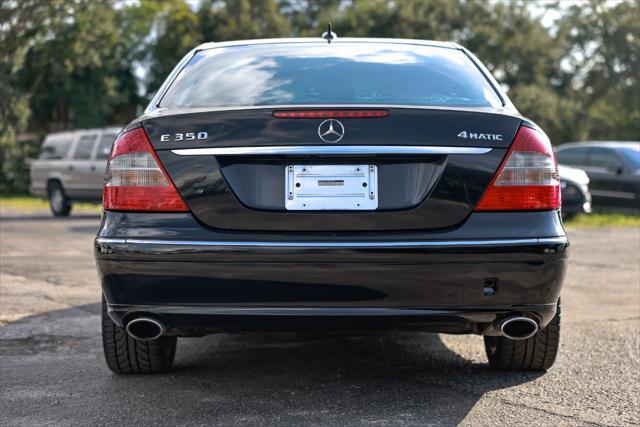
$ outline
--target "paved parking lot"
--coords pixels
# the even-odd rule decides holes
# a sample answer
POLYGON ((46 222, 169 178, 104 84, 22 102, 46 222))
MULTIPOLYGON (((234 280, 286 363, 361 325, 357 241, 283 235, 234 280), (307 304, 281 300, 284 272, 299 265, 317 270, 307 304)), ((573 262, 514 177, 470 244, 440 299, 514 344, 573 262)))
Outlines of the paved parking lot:
POLYGON ((175 371, 167 375, 116 377, 103 364, 99 326, 99 287, 92 254, 92 241, 99 219, 95 213, 77 214, 69 218, 53 219, 45 212, 26 215, 4 208, 0 222, 0 425, 31 425, 47 423, 82 425, 99 424, 174 425, 178 424, 259 425, 487 425, 491 424, 608 425, 640 425, 640 229, 571 229, 571 263, 563 295, 563 333, 559 360, 549 373, 499 373, 487 369, 481 337, 407 333, 359 337, 323 335, 257 334, 221 335, 179 340, 175 371))

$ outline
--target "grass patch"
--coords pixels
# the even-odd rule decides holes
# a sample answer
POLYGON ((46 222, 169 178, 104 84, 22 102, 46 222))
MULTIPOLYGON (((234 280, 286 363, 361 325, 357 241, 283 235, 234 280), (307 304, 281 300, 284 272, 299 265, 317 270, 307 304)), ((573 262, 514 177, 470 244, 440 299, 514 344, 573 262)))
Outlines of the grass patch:
MULTIPOLYGON (((17 196, 4 196, 0 197, 0 209, 13 209, 27 212, 45 210, 49 210, 49 204, 48 200, 33 196, 25 195, 21 195, 17 196)), ((73 210, 87 210, 99 212, 101 208, 100 204, 86 203, 73 203, 73 210)))
POLYGON ((586 214, 579 215, 569 220, 565 221, 565 225, 569 227, 640 227, 640 215, 613 213, 596 213, 585 215, 586 214))

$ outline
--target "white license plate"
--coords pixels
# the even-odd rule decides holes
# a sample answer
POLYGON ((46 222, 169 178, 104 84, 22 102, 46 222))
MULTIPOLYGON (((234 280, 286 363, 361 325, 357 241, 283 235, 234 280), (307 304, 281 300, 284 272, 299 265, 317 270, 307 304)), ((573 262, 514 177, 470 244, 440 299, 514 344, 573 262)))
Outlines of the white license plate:
POLYGON ((285 170, 285 209, 290 210, 376 210, 378 205, 377 167, 373 165, 286 165, 285 170))

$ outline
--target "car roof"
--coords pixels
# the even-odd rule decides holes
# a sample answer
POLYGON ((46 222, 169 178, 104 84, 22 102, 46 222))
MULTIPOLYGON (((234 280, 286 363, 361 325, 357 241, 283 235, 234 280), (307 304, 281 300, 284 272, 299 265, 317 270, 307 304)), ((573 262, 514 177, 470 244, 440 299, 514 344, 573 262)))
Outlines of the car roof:
POLYGON ((640 141, 586 141, 584 142, 575 142, 565 143, 560 145, 555 148, 562 149, 574 147, 596 147, 617 148, 628 147, 634 145, 640 146, 640 141))
MULTIPOLYGON (((300 38, 283 38, 261 39, 255 39, 220 42, 212 42, 204 43, 195 48, 196 51, 204 50, 221 47, 241 46, 271 44, 291 44, 300 43, 324 45, 328 44, 328 40, 318 37, 302 37, 300 38)), ((446 42, 427 40, 388 38, 335 38, 331 40, 331 44, 356 43, 379 44, 395 44, 414 45, 438 47, 461 50, 465 48, 455 42, 446 42)))

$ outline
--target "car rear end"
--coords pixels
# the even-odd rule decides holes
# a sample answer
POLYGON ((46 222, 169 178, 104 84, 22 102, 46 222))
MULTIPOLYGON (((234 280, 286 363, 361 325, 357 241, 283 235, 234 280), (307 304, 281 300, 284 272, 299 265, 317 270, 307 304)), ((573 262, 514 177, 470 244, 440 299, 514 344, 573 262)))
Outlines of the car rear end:
POLYGON ((518 114, 475 58, 463 49, 453 45, 346 39, 330 43, 309 40, 208 46, 189 55, 170 76, 148 112, 122 132, 111 151, 105 182, 103 220, 94 246, 109 317, 119 329, 147 320, 159 324, 133 330, 141 340, 225 331, 264 330, 355 330, 410 329, 528 339, 556 319, 568 245, 559 214, 561 189, 551 143, 541 130, 518 114))

